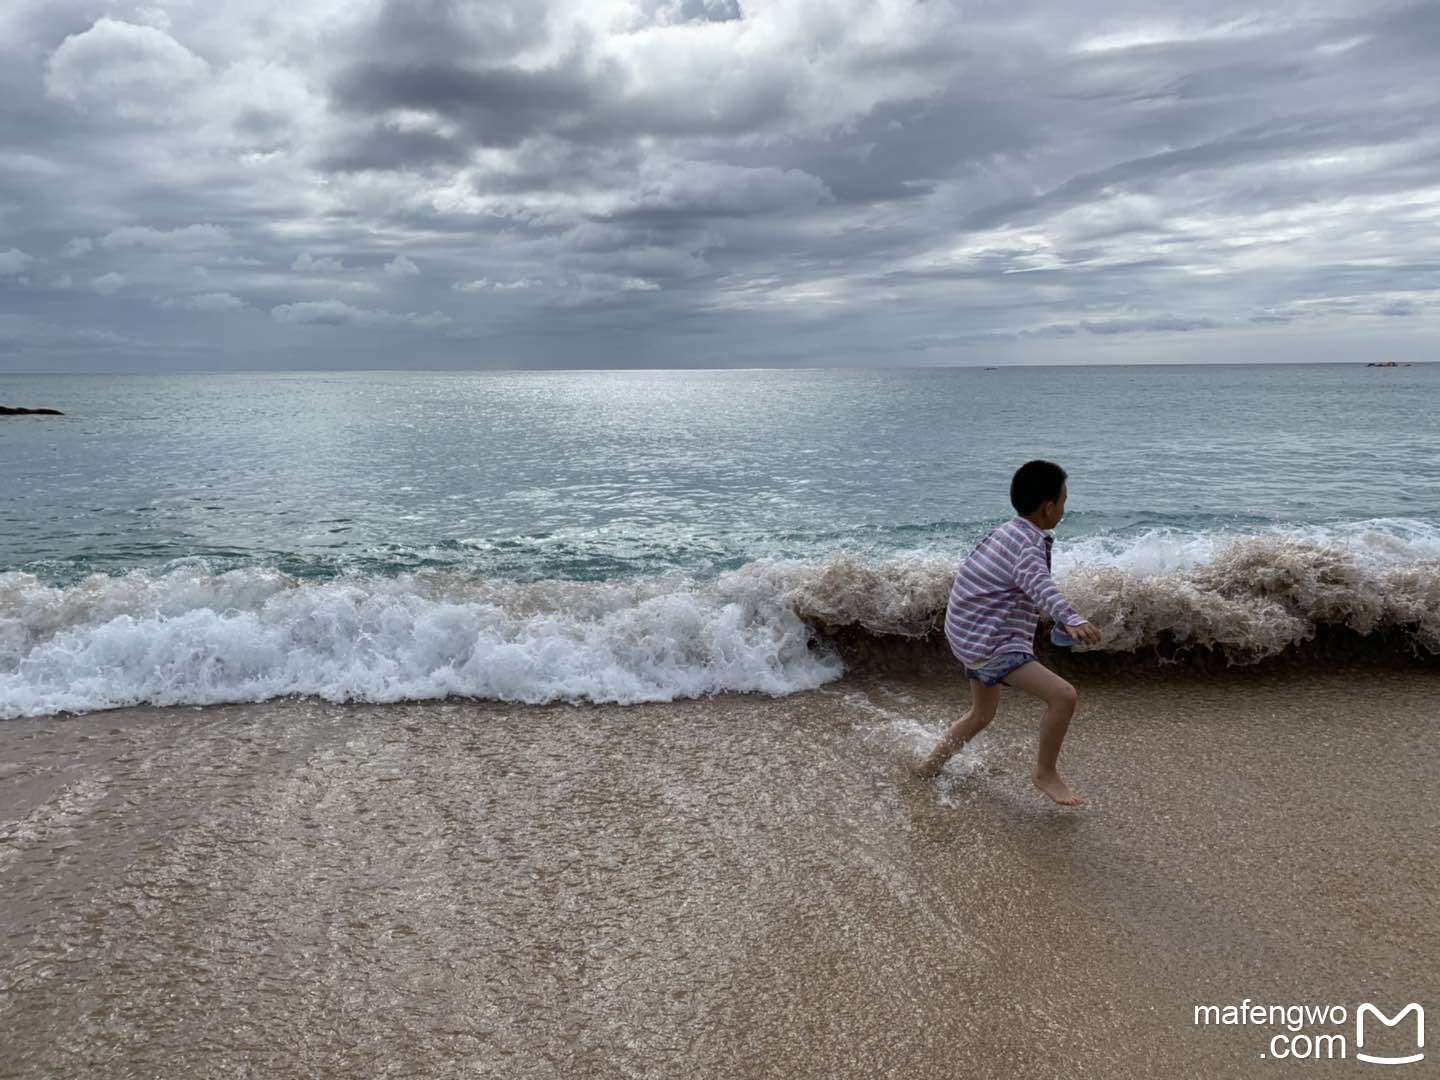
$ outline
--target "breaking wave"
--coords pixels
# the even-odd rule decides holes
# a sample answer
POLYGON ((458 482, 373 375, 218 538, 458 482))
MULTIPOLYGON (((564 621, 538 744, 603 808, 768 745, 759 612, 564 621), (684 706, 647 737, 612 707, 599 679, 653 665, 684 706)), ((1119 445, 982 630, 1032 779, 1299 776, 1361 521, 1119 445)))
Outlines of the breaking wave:
MULTIPOLYGON (((203 705, 309 694, 333 701, 391 702, 460 696, 532 703, 575 701, 638 703, 734 691, 782 695, 823 685, 859 662, 892 663, 906 654, 943 656, 943 609, 957 559, 928 552, 881 558, 840 553, 823 560, 759 560, 704 581, 678 573, 636 580, 516 582, 442 570, 313 581, 258 566, 213 574, 190 563, 163 573, 94 574, 70 586, 51 586, 21 571, 0 574, 0 719, 136 705, 203 705)), ((1440 564, 1433 528, 1410 534, 1394 524, 1323 537, 1298 533, 1230 538, 1152 534, 1119 542, 1099 536, 1057 548, 1056 576, 1067 598, 1104 633, 1104 644, 1065 659, 1120 669, 1205 657, 1231 666, 1307 656, 1307 642, 1346 640, 1351 653, 1428 661, 1440 654, 1440 564)))

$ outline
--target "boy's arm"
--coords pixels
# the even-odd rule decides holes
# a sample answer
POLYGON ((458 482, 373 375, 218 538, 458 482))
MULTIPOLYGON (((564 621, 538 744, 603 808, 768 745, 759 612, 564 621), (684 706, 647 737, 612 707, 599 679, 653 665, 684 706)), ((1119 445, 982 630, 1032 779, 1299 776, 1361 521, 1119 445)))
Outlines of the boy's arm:
POLYGON ((1056 585, 1046 565, 1044 556, 1035 548, 1026 548, 1015 567, 1014 575, 1016 583, 1039 608, 1049 614, 1053 621, 1059 626, 1075 626, 1087 621, 1066 600, 1056 585))

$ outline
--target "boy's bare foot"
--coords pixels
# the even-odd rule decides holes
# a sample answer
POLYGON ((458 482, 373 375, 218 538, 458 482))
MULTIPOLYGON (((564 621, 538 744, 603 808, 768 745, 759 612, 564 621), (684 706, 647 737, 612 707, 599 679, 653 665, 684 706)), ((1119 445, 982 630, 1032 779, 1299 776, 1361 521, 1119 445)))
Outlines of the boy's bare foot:
POLYGON ((931 779, 938 775, 944 764, 935 761, 933 756, 922 761, 912 762, 909 766, 910 773, 919 779, 931 779))
POLYGON ((1070 788, 1056 771, 1044 772, 1036 771, 1033 775, 1033 781, 1038 788, 1058 804, 1068 806, 1074 806, 1083 804, 1081 796, 1070 788))

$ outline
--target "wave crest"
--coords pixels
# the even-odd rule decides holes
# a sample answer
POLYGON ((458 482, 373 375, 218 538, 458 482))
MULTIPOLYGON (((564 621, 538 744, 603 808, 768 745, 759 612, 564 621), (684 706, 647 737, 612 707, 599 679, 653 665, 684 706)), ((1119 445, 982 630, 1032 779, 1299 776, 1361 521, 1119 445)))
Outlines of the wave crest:
MULTIPOLYGON (((303 694, 339 701, 380 702, 466 696, 539 703, 559 700, 634 703, 733 691, 784 694, 815 687, 842 675, 846 664, 926 655, 949 663, 941 628, 957 560, 930 553, 881 560, 842 552, 820 562, 760 560, 705 581, 678 574, 598 582, 490 580, 450 569, 313 582, 262 567, 210 574, 191 564, 160 574, 93 575, 69 587, 48 586, 26 573, 0 573, 0 719, 141 704, 215 704, 303 694)), ((1199 656, 1247 666, 1287 654, 1304 659, 1306 643, 1344 641, 1348 656, 1433 658, 1440 653, 1440 559, 1372 560, 1343 546, 1269 535, 1232 541, 1199 565, 1148 573, 1096 562, 1074 564, 1056 574, 1066 597, 1105 634, 1103 646, 1076 650, 1064 660, 1127 670, 1199 656)), ((1049 651, 1042 624, 1036 652, 1049 651)))
POLYGON ((155 578, 138 571, 116 578, 96 574, 71 588, 48 588, 28 574, 0 574, 0 718, 145 704, 216 704, 300 694, 338 701, 386 702, 466 696, 539 704, 558 700, 636 703, 738 690, 784 694, 830 682, 844 670, 832 650, 810 648, 811 632, 784 601, 793 584, 794 568, 753 564, 713 582, 698 583, 679 575, 631 582, 515 582, 479 580, 448 572, 304 582, 265 570, 236 570, 212 577, 190 568, 155 578))
MULTIPOLYGON (((1198 647, 1218 652, 1232 665, 1254 664, 1314 638, 1321 626, 1348 630, 1361 637, 1397 630, 1417 654, 1440 654, 1440 559, 1370 568, 1350 549, 1281 537, 1254 537, 1234 541, 1200 565, 1188 569, 1143 575, 1111 565, 1079 565, 1055 576, 1067 599, 1104 634, 1104 645, 1075 651, 1126 655, 1162 649, 1164 660, 1198 647)), ((917 557, 883 564, 842 556, 829 561, 795 593, 796 610, 825 635, 853 643, 859 636, 915 638, 939 637, 955 564, 917 557)))

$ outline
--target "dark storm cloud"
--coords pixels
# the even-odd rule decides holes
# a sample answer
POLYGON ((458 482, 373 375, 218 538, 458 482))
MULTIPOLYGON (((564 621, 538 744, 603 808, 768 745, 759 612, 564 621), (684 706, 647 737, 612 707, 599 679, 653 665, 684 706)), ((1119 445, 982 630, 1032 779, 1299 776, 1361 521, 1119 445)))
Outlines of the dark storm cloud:
POLYGON ((1002 155, 1024 153, 1041 145, 1040 134, 1026 113, 1032 107, 987 85, 930 99, 884 102, 855 122, 842 140, 827 132, 768 146, 722 148, 721 153, 734 164, 794 167, 818 177, 840 202, 862 204, 923 198, 933 192, 938 183, 966 167, 1002 155))
POLYGON ((1090 333, 1105 335, 1134 333, 1150 331, 1175 331, 1184 332, 1216 328, 1222 325, 1218 320, 1203 317, 1195 318, 1162 315, 1142 318, 1095 321, 1081 321, 1080 328, 1090 333))
POLYGON ((572 70, 559 69, 534 72, 513 68, 473 70, 455 66, 397 66, 379 62, 365 62, 348 67, 332 86, 332 105, 347 112, 370 114, 402 109, 431 112, 458 123, 472 144, 483 147, 514 147, 526 137, 556 126, 561 119, 581 113, 591 102, 591 92, 585 77, 572 70))
POLYGON ((470 156, 470 151, 463 142, 425 131, 404 131, 374 123, 366 131, 341 137, 316 163, 322 170, 339 172, 384 171, 401 171, 463 164, 470 156))
POLYGON ((743 14, 739 0, 683 0, 678 4, 672 3, 667 7, 676 13, 672 21, 687 22, 723 22, 742 18, 743 14))
POLYGON ((548 41, 546 4, 524 0, 487 0, 485 4, 467 3, 462 0, 383 0, 371 14, 364 12, 352 28, 356 51, 408 65, 454 62, 463 59, 480 62, 507 58, 548 41))
POLYGON ((1347 358, 1378 345, 1399 352, 1433 338, 1440 294, 1440 134, 1435 133, 1440 7, 1322 0, 1302 8, 1208 5, 961 5, 951 0, 528 0, 378 0, 349 6, 275 0, 206 5, 158 0, 16 0, 0 15, 0 369, 166 366, 523 365, 1018 362, 1112 359, 1147 341, 1146 355, 1234 358, 1347 358))

